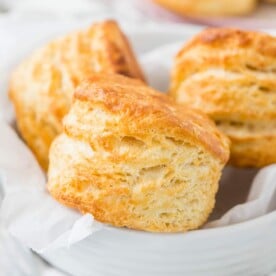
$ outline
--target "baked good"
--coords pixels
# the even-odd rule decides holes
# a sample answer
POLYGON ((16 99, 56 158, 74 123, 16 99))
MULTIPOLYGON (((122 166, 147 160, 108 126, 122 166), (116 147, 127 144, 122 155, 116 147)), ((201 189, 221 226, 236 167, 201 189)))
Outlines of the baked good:
POLYGON ((177 102, 188 104, 205 112, 214 120, 219 128, 231 138, 231 163, 237 166, 246 167, 261 167, 276 162, 276 42, 276 38, 263 33, 224 28, 211 28, 203 31, 185 45, 176 56, 172 74, 170 94, 177 102))
POLYGON ((70 108, 73 92, 82 79, 87 77, 96 72, 117 73, 144 80, 143 74, 137 62, 129 44, 126 38, 115 21, 105 21, 96 24, 85 30, 73 33, 59 39, 54 40, 44 47, 36 52, 21 64, 15 71, 12 76, 10 84, 10 97, 15 107, 17 121, 20 133, 28 145, 32 150, 43 168, 47 170, 48 162, 48 153, 49 147, 52 141, 62 130, 61 120, 70 108))
POLYGON ((47 186, 52 196, 65 205, 73 207, 85 213, 91 213, 99 221, 122 227, 160 232, 177 232, 196 228, 204 223, 213 208, 222 168, 228 159, 229 151, 228 140, 206 116, 185 106, 177 105, 166 95, 159 93, 145 85, 140 81, 117 75, 100 75, 93 76, 77 88, 72 107, 64 119, 64 132, 53 141, 50 151, 50 161, 47 186))
POLYGON ((247 14, 251 12, 256 8, 257 0, 153 0, 158 4, 172 11, 185 16, 226 16, 243 15, 247 14))

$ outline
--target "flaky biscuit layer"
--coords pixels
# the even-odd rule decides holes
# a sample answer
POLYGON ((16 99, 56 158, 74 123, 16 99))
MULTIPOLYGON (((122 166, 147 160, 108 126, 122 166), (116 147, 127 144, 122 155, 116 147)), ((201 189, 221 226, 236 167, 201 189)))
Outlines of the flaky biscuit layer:
POLYGON ((51 145, 48 190, 57 200, 68 206, 74 207, 85 213, 92 213, 97 220, 117 226, 159 232, 171 232, 184 231, 196 228, 204 223, 213 208, 221 171, 229 156, 229 147, 228 140, 205 115, 186 106, 178 105, 171 101, 169 97, 146 86, 141 82, 117 75, 95 75, 77 88, 74 102, 68 114, 64 119, 64 132, 51 145))

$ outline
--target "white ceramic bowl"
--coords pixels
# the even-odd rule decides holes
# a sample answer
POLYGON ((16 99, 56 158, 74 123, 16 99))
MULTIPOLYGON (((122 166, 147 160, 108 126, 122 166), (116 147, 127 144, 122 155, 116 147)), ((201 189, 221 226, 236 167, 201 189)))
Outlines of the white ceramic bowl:
MULTIPOLYGON (((70 274, 78 276, 157 276, 210 275, 216 275, 220 276, 227 275, 267 275, 276 270, 276 211, 246 222, 224 227, 199 230, 186 233, 172 234, 156 234, 117 228, 107 227, 70 247, 53 250, 49 253, 40 255, 51 264, 70 274)), ((178 41, 183 41, 193 34, 194 30, 187 31, 178 27, 169 27, 141 29, 131 32, 130 36, 137 51, 144 52, 151 50, 161 45, 178 41)), ((160 75, 156 75, 150 79, 150 83, 155 86, 155 80, 167 77, 162 70, 162 55, 160 61, 160 75)), ((146 70, 149 75, 152 68, 149 65, 146 70)), ((25 45, 25 50, 30 49, 29 45, 25 45)), ((50 25, 46 25, 50 34, 50 25)), ((57 27, 52 26, 52 31, 57 27)))
POLYGON ((156 234, 112 228, 97 232, 88 238, 67 249, 60 249, 50 255, 42 255, 45 259, 55 266, 73 275, 84 276, 139 276, 143 276, 198 275, 206 276, 247 275, 253 276, 267 275, 276 269, 276 212, 274 212, 254 220, 230 226, 212 229, 207 229, 195 231, 184 234, 156 234))

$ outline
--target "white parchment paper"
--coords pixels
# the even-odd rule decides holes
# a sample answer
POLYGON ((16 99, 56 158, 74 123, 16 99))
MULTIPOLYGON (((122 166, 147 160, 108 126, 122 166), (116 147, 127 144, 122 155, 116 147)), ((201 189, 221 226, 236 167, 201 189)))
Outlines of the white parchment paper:
MULTIPOLYGON (((34 157, 15 131, 14 124, 14 118, 6 93, 8 72, 12 69, 15 62, 12 58, 12 65, 8 58, 7 63, 2 67, 3 77, 1 81, 2 92, 0 98, 0 183, 5 195, 2 205, 1 212, 2 217, 10 232, 25 245, 41 253, 63 247, 67 247, 91 235, 96 231, 100 231, 106 226, 94 220, 91 214, 82 215, 75 211, 63 206, 50 197, 45 188, 46 177, 39 167, 34 157), (4 110, 11 110, 8 117, 4 110)), ((271 165, 259 171, 251 169, 237 169, 229 167, 224 170, 221 181, 215 209, 208 223, 202 228, 218 227, 238 223, 256 218, 276 210, 276 165, 271 165)), ((143 55, 141 60, 148 79, 151 85, 163 91, 167 90, 172 59, 181 44, 177 43, 159 48, 143 55)))

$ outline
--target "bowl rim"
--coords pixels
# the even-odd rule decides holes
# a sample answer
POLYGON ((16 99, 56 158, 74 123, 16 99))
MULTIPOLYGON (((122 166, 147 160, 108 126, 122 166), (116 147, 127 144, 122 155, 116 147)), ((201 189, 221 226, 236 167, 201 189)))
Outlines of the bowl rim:
POLYGON ((159 238, 161 237, 166 239, 169 238, 169 239, 182 236, 182 238, 186 237, 193 238, 197 238, 199 235, 202 239, 204 235, 211 235, 209 236, 218 235, 225 235, 229 234, 243 231, 247 231, 252 228, 257 229, 261 226, 264 227, 268 223, 272 221, 276 221, 276 210, 266 214, 246 221, 233 224, 229 225, 221 226, 213 228, 203 228, 189 231, 185 232, 170 233, 154 232, 150 232, 132 229, 115 227, 110 225, 105 225, 106 229, 113 232, 115 234, 122 234, 122 233, 131 235, 135 234, 141 237, 146 236, 153 236, 159 238))

